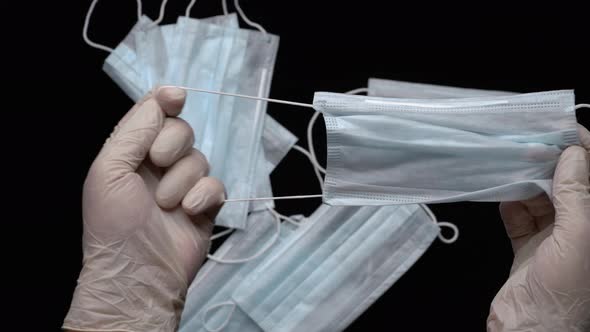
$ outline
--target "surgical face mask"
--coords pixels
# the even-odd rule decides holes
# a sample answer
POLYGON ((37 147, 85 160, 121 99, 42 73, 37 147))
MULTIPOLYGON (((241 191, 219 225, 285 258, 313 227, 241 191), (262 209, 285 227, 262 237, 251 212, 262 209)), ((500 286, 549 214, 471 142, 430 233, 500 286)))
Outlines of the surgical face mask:
MULTIPOLYGON (((252 212, 248 217, 248 228, 244 230, 237 230, 224 242, 214 255, 221 259, 234 259, 246 256, 252 256, 261 251, 265 245, 272 243, 272 250, 266 251, 254 259, 241 264, 224 264, 209 260, 202 266, 188 291, 184 309, 182 314, 179 331, 206 331, 205 324, 210 329, 214 329, 219 326, 231 315, 231 320, 228 325, 224 327, 223 331, 259 331, 258 325, 232 303, 228 303, 235 288, 276 248, 280 247, 298 226, 285 222, 281 224, 277 242, 272 240, 277 234, 275 217, 269 210, 252 212)), ((304 223, 305 219, 295 217, 299 220, 300 225, 304 223)))
POLYGON ((109 55, 105 60, 103 65, 103 69, 111 78, 132 100, 137 101, 147 92, 143 90, 142 73, 142 66, 141 62, 137 56, 136 47, 136 37, 140 31, 145 29, 152 24, 152 21, 144 15, 138 21, 133 27, 125 38, 109 55))
POLYGON ((396 98, 429 99, 448 98, 463 98, 487 96, 506 96, 516 94, 512 92, 489 90, 471 89, 437 85, 425 84, 373 78, 368 79, 368 87, 367 92, 369 96, 396 98))
POLYGON ((559 156, 567 146, 578 143, 573 92, 567 90, 540 93, 457 99, 403 99, 354 96, 329 93, 316 93, 313 106, 324 114, 327 131, 327 171, 324 188, 324 202, 335 205, 376 205, 462 201, 511 201, 529 198, 544 191, 550 194, 553 173, 559 156))
MULTIPOLYGON (((149 70, 150 74, 153 69, 144 67, 146 61, 140 59, 137 54, 137 48, 141 47, 140 42, 146 38, 141 35, 147 31, 154 30, 155 36, 160 32, 156 30, 161 29, 165 50, 171 50, 174 38, 176 25, 153 26, 153 21, 143 14, 125 38, 104 61, 103 69, 113 80, 132 100, 137 101, 147 93, 152 86, 145 83, 145 72, 149 70)), ((204 22, 231 27, 237 26, 237 18, 235 14, 230 14, 201 19, 204 22)))
MULTIPOLYGON (((266 102, 241 98, 235 98, 233 116, 230 127, 226 129, 229 134, 227 157, 224 163, 224 173, 228 176, 222 180, 226 186, 228 197, 250 197, 254 192, 254 179, 258 155, 261 151, 261 140, 263 125, 266 113, 266 102)), ((273 35, 250 30, 246 30, 248 35, 248 42, 242 70, 237 90, 237 94, 250 95, 260 97, 268 97, 278 46, 278 37, 273 35)), ((224 205, 217 217, 216 224, 223 226, 242 229, 246 227, 249 202, 238 202, 224 205)))
MULTIPOLYGON (((232 296, 236 309, 246 313, 263 331, 342 331, 361 314, 401 276, 405 273, 427 248, 436 236, 439 229, 419 206, 353 207, 333 207, 322 205, 284 244, 275 250, 237 287, 232 296)), ((233 317, 227 319, 230 325, 233 317)))

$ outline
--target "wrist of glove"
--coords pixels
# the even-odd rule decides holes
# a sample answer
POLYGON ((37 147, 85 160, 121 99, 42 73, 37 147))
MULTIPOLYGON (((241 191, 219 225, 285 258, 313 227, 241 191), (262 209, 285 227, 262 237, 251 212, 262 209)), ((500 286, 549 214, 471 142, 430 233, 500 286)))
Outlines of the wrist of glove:
POLYGON ((181 274, 182 269, 174 259, 174 248, 169 247, 173 242, 166 233, 155 236, 160 230, 139 229, 127 239, 111 243, 101 243, 92 238, 92 234, 86 234, 84 241, 86 242, 84 265, 80 274, 70 309, 63 325, 66 329, 96 331, 99 326, 99 331, 176 331, 182 309, 187 288, 187 280, 181 274), (172 279, 170 271, 178 271, 172 279), (154 262, 156 256, 161 263, 154 262), (161 248, 167 248, 169 255, 161 248))
POLYGON ((184 91, 172 88, 161 88, 148 95, 134 106, 121 120, 95 160, 85 181, 83 193, 83 242, 84 262, 70 308, 62 328, 79 331, 176 331, 180 319, 188 286, 207 254, 214 218, 225 198, 223 186, 218 180, 207 176, 209 166, 204 156, 193 148, 194 136, 191 127, 177 116, 183 107, 185 96, 184 91))

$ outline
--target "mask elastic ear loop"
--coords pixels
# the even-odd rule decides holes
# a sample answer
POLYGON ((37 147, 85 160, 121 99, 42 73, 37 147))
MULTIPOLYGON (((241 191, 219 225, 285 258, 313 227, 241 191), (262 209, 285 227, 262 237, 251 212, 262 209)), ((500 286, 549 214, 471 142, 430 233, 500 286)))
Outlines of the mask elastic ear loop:
POLYGON ((221 1, 222 5, 222 10, 224 15, 228 15, 228 13, 227 0, 223 0, 221 1))
POLYGON ((300 223, 289 217, 280 213, 274 209, 271 208, 272 211, 281 219, 294 225, 298 227, 300 226, 300 223))
POLYGON ((320 114, 320 112, 315 112, 312 116, 308 124, 307 130, 307 134, 308 150, 314 161, 313 162, 317 169, 316 175, 319 171, 320 172, 324 174, 326 173, 326 169, 321 166, 317 160, 315 149, 313 145, 313 134, 312 136, 313 127, 315 124, 320 114))
POLYGON ((232 228, 228 228, 230 229, 227 229, 212 235, 210 238, 210 240, 215 240, 233 232, 236 229, 232 228))
POLYGON ((225 301, 210 306, 206 308, 201 317, 202 324, 206 331, 211 332, 218 332, 222 330, 226 327, 234 312, 236 307, 235 303, 231 301, 225 301), (228 306, 232 308, 226 318, 219 327, 215 328, 211 328, 207 326, 206 321, 210 311, 224 306, 228 306))
POLYGON ((249 257, 236 259, 225 259, 216 257, 210 254, 207 255, 207 258, 213 261, 218 263, 231 264, 235 264, 247 262, 255 259, 259 257, 272 247, 278 240, 280 234, 281 220, 280 215, 269 206, 267 206, 268 211, 275 217, 274 219, 276 226, 276 231, 271 241, 267 244, 255 254, 249 257))
POLYGON ((238 0, 234 0, 234 6, 235 6, 238 13, 245 23, 254 28, 267 35, 267 31, 259 24, 250 20, 245 14, 241 7, 240 8, 239 2, 238 0))
POLYGON ((196 2, 196 0, 191 0, 187 7, 185 11, 185 15, 186 17, 190 17, 190 13, 192 9, 192 8, 196 2))
POLYGON ((166 4, 167 4, 168 0, 163 0, 161 4, 158 18, 150 24, 147 28, 152 28, 156 26, 160 23, 161 23, 164 17, 166 4))
MULTIPOLYGON (((97 49, 103 50, 107 52, 112 53, 114 49, 104 45, 91 41, 88 36, 88 30, 90 19, 98 0, 93 0, 91 3, 87 13, 85 19, 82 32, 83 40, 90 46, 97 49)), ((141 0, 137 0, 137 12, 138 22, 141 17, 142 11, 142 4, 141 0)))
POLYGON ((457 226, 449 222, 438 221, 435 215, 426 204, 419 204, 429 216, 435 224, 436 224, 440 227, 445 227, 450 228, 453 232, 453 237, 447 238, 442 235, 442 231, 437 235, 439 240, 445 244, 449 244, 453 243, 458 239, 459 235, 459 230, 457 226))
MULTIPOLYGON (((90 25, 90 18, 98 0, 93 0, 89 7, 84 20, 84 26, 82 29, 82 37, 88 46, 96 48, 100 50, 106 51, 112 54, 115 50, 105 45, 100 44, 94 42, 88 38, 88 25, 90 25)), ((137 18, 138 22, 141 18, 141 14, 142 6, 141 0, 137 0, 137 18)))
MULTIPOLYGON (((323 191, 323 178, 321 177, 320 170, 319 170, 321 167, 314 158, 308 150, 306 150, 300 146, 294 144, 293 149, 300 152, 306 156, 309 160, 313 167, 315 173, 318 180, 318 184, 319 184, 321 190, 323 191)), ((315 113, 318 114, 320 113, 315 113)))

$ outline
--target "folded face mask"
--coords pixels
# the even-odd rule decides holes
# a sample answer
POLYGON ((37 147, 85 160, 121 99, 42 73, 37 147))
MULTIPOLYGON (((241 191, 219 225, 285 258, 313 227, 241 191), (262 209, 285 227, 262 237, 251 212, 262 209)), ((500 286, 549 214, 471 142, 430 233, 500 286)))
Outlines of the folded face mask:
MULTIPOLYGON (((175 36, 176 25, 152 26, 153 21, 143 14, 124 39, 105 60, 103 65, 103 69, 113 80, 132 100, 137 101, 147 93, 152 87, 145 82, 146 75, 153 75, 153 72, 160 71, 167 65, 168 59, 159 64, 158 69, 146 68, 145 65, 146 61, 139 58, 137 52, 138 48, 142 47, 141 42, 146 38, 143 34, 156 28, 153 32, 157 38, 159 33, 158 29, 161 29, 161 36, 166 50, 171 50, 173 42, 176 41, 175 36)), ((203 22, 230 27, 237 27, 237 16, 234 14, 230 14, 201 19, 203 22)), ((172 55, 166 51, 168 56, 172 55)))
POLYGON ((232 295, 232 301, 237 305, 236 309, 245 313, 264 331, 342 331, 385 292, 425 251, 436 236, 439 229, 419 206, 351 207, 335 207, 323 205, 303 224, 292 235, 241 282, 232 295))
MULTIPOLYGON (((231 295, 237 286, 274 250, 282 245, 298 226, 286 222, 281 224, 278 240, 273 244, 273 249, 267 251, 257 258, 241 264, 222 264, 209 260, 203 265, 189 288, 180 324, 179 331, 187 331, 194 332, 215 329, 231 316, 231 320, 224 326, 223 331, 260 331, 258 325, 232 303, 218 306, 231 300, 231 295)), ((260 251, 262 247, 271 242, 276 233, 275 223, 273 214, 266 210, 251 213, 248 217, 248 229, 235 231, 221 246, 214 255, 222 259, 234 259, 246 256, 251 256, 260 251)), ((306 222, 304 218, 299 220, 300 225, 306 222)))
MULTIPOLYGON (((261 142, 262 130, 265 121, 267 102, 235 97, 233 115, 230 127, 226 129, 229 134, 228 150, 226 154, 227 158, 223 165, 226 176, 223 180, 226 187, 227 197, 251 197, 255 192, 255 175, 258 155, 262 149, 261 142)), ((273 35, 246 29, 248 37, 248 42, 242 69, 236 93, 240 94, 261 97, 268 97, 278 48, 279 38, 273 35)), ((249 202, 239 202, 230 204, 225 204, 216 218, 216 225, 242 229, 246 227, 249 202)))
POLYGON ((128 34, 124 39, 109 55, 105 60, 103 65, 103 69, 112 80, 134 101, 141 99, 146 92, 143 88, 142 75, 142 64, 137 55, 136 46, 136 37, 140 31, 144 30, 153 23, 148 17, 144 15, 138 21, 132 28, 128 34))
MULTIPOLYGON (((238 29, 236 14, 198 20, 182 17, 177 25, 151 26, 152 21, 144 15, 125 39, 105 61, 104 70, 133 100, 137 101, 150 90, 153 84, 162 83, 255 95, 268 97, 279 37, 254 31, 238 29)), ((181 116, 191 125, 196 136, 195 147, 202 150, 207 157, 211 166, 211 175, 219 178, 224 182, 228 194, 240 197, 255 192, 254 175, 260 150, 260 139, 266 111, 266 103, 200 93, 187 94, 187 100, 181 116)), ((245 227, 249 203, 226 204, 216 219, 218 225, 237 228, 245 227)))
POLYGON ((549 92, 513 95, 456 99, 406 99, 354 96, 330 93, 315 93, 314 108, 323 113, 327 131, 327 172, 324 185, 324 202, 334 205, 376 205, 465 201, 511 201, 529 198, 544 191, 550 194, 553 173, 560 154, 569 145, 578 144, 573 91, 555 91, 549 92))

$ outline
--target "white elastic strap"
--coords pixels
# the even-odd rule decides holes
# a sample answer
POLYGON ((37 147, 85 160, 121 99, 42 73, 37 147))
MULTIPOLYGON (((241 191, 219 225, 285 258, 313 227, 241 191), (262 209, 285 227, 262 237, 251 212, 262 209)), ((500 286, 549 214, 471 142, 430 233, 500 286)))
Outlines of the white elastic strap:
POLYGON ((344 93, 346 94, 353 94, 368 93, 368 88, 364 87, 360 88, 359 88, 351 90, 347 92, 344 93))
POLYGON ((576 107, 575 108, 576 110, 582 108, 590 108, 590 104, 578 104, 574 106, 576 107))
POLYGON ((182 89, 188 91, 193 91, 198 92, 215 94, 229 96, 244 98, 263 101, 289 105, 305 107, 314 109, 314 105, 312 104, 303 103, 283 100, 268 98, 239 94, 230 93, 219 91, 209 90, 205 89, 193 88, 181 86, 171 85, 163 85, 159 88, 172 87, 182 89))
POLYGON ((453 232, 453 236, 451 238, 447 238, 442 235, 442 231, 438 233, 438 237, 440 241, 446 244, 450 244, 455 242, 458 238, 459 234, 459 230, 457 226, 449 222, 439 222, 436 217, 435 215, 426 204, 418 204, 422 207, 432 220, 435 223, 440 227, 446 227, 450 228, 453 232))
POLYGON ((149 25, 148 28, 151 28, 157 26, 163 20, 165 12, 165 8, 168 1, 169 0, 163 0, 161 4, 158 18, 149 25))
MULTIPOLYGON (((88 29, 91 16, 96 5, 99 0, 93 0, 90 6, 86 15, 83 27, 83 33, 82 31, 83 40, 90 46, 94 48, 106 51, 111 53, 115 50, 105 45, 96 43, 90 40, 88 36, 88 29)), ((139 22, 142 14, 142 4, 141 0, 137 0, 137 16, 139 22)))
POLYGON ((317 160, 317 159, 313 142, 313 127, 315 124, 321 112, 317 112, 312 115, 312 116, 308 124, 307 131, 307 135, 308 149, 314 161, 313 163, 316 168, 317 166, 317 172, 320 172, 324 174, 326 173, 326 169, 321 166, 317 160))
POLYGON ((236 259, 225 259, 216 257, 210 254, 207 255, 207 258, 217 263, 232 264, 244 263, 257 258, 263 254, 273 246, 277 241, 279 237, 280 233, 281 219, 277 212, 272 209, 273 208, 268 207, 269 212, 275 217, 274 220, 276 224, 276 231, 271 241, 264 246, 263 248, 253 255, 249 257, 236 259))
POLYGON ((274 213, 282 219, 298 227, 300 226, 300 223, 289 217, 280 213, 274 209, 271 210, 275 212, 274 213))
POLYGON ((235 230, 234 228, 230 228, 212 235, 210 238, 210 240, 215 240, 233 232, 235 230))
POLYGON ((453 236, 450 238, 446 238, 442 235, 442 231, 438 236, 439 240, 446 244, 450 244, 455 242, 458 238, 459 234, 459 230, 457 226, 455 224, 448 222, 440 221, 442 222, 437 222, 438 227, 445 227, 450 228, 453 232, 453 236))
POLYGON ((228 15, 227 0, 222 0, 222 7, 223 13, 224 15, 228 15))
POLYGON ((245 23, 254 28, 267 35, 267 31, 259 24, 250 20, 245 14, 241 7, 240 8, 239 2, 238 0, 234 0, 234 4, 238 13, 245 23))
POLYGON ((186 17, 190 17, 190 13, 192 9, 192 8, 196 2, 196 0, 191 0, 187 7, 185 11, 185 15, 186 17))
POLYGON ((323 191, 323 178, 321 177, 320 170, 318 170, 322 167, 319 165, 315 159, 308 150, 306 150, 300 146, 296 145, 293 145, 293 149, 300 152, 306 156, 309 160, 313 167, 315 173, 318 180, 318 184, 319 184, 321 190, 323 191))
POLYGON ((209 306, 210 307, 206 308, 201 317, 202 324, 206 331, 211 332, 218 332, 224 329, 227 325, 233 314, 235 310, 236 304, 231 301, 224 301, 226 302, 221 302, 217 304, 209 306), (224 306, 228 306, 232 308, 226 318, 219 327, 213 328, 208 327, 207 324, 206 319, 210 311, 224 306))
POLYGON ((319 198, 323 197, 323 194, 314 194, 310 195, 304 195, 284 196, 268 197, 246 198, 227 199, 223 202, 238 202, 259 201, 277 200, 292 199, 300 199, 315 198, 319 198))

